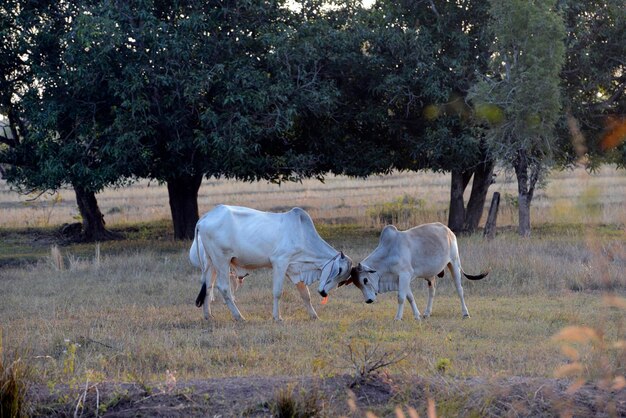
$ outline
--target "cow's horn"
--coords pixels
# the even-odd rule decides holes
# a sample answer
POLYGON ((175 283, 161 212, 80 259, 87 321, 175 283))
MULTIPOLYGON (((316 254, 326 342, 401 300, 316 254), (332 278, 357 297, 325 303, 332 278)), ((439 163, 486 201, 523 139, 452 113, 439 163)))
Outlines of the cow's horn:
POLYGON ((342 251, 340 252, 341 254, 341 259, 344 259, 345 257, 344 253, 342 251))

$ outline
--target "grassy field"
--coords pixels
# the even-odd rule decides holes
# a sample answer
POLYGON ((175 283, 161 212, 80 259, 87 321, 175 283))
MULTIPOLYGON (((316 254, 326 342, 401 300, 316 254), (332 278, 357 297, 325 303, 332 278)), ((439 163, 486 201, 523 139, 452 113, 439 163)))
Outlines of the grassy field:
MULTIPOLYGON (((162 188, 144 184, 117 191, 107 191, 98 198, 111 227, 126 232, 127 241, 54 247, 54 223, 71 222, 72 204, 66 195, 50 206, 21 203, 16 195, 0 192, 2 212, 0 256, 9 261, 0 266, 0 346, 5 364, 19 356, 34 372, 31 381, 67 398, 66 403, 79 409, 81 389, 90 382, 111 382, 140 385, 146 397, 166 392, 169 384, 182 389, 186 381, 253 376, 266 378, 267 398, 276 401, 275 383, 289 375, 332 381, 342 376, 360 376, 358 371, 380 359, 397 359, 383 369, 386 375, 438 379, 448 382, 507 379, 552 379, 556 375, 570 379, 582 378, 625 393, 619 385, 626 371, 626 334, 626 301, 626 230, 626 175, 606 168, 594 177, 580 172, 558 173, 539 195, 535 206, 533 238, 521 240, 514 232, 514 200, 504 198, 497 239, 487 242, 479 235, 458 238, 463 267, 469 274, 488 269, 491 274, 480 282, 464 282, 466 300, 472 319, 462 320, 460 304, 448 275, 439 281, 432 318, 417 323, 407 311, 403 322, 393 322, 396 306, 395 293, 382 294, 377 303, 367 306, 356 287, 335 289, 327 305, 320 305, 318 295, 313 296, 320 321, 310 321, 294 286, 286 285, 282 303, 283 324, 271 320, 271 280, 268 270, 254 273, 237 293, 237 303, 248 322, 234 323, 226 306, 218 299, 213 306, 214 320, 207 322, 193 303, 199 288, 199 274, 187 261, 188 243, 172 242, 169 223, 159 220, 167 214, 167 199, 162 188), (561 340, 553 337, 566 328, 561 340)), ((397 221, 402 226, 433 220, 446 221, 447 182, 443 175, 403 175, 367 180, 329 179, 325 185, 311 182, 293 185, 242 184, 217 181, 204 184, 200 200, 204 211, 218 201, 275 210, 297 205, 308 209, 324 239, 359 262, 376 246, 381 224, 379 214, 401 201, 413 204, 397 221)), ((369 409, 380 415, 398 416, 391 401, 367 408, 360 397, 353 411, 348 394, 344 396, 342 413, 357 415, 369 409)), ((442 415, 484 416, 486 404, 477 409, 445 404, 450 395, 432 396, 442 415)), ((412 286, 422 312, 428 295, 424 281, 415 281, 412 286)), ((413 405, 426 417, 426 396, 418 402, 406 397, 394 399, 401 405, 413 405)), ((513 185, 503 181, 491 189, 512 195, 513 185)), ((339 411, 326 405, 325 414, 331 416, 339 411)), ((268 405, 260 414, 276 412, 268 405)))

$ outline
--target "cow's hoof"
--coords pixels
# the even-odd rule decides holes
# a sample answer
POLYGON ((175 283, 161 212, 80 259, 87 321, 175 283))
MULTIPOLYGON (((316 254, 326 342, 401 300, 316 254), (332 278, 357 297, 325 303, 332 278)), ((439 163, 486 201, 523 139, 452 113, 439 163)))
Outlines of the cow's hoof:
POLYGON ((310 318, 312 320, 319 320, 319 317, 316 315, 311 315, 310 318))
POLYGON ((467 315, 463 315, 463 319, 470 319, 471 318, 469 314, 465 314, 467 315))
POLYGON ((277 323, 281 323, 283 322, 283 318, 281 317, 277 317, 279 318, 274 318, 274 321, 277 323))
POLYGON ((420 321, 423 319, 421 318, 425 318, 427 317, 418 316, 414 318, 416 319, 414 320, 420 321))
POLYGON ((431 315, 429 314, 424 314, 423 316, 422 314, 422 319, 426 319, 430 318, 431 315))

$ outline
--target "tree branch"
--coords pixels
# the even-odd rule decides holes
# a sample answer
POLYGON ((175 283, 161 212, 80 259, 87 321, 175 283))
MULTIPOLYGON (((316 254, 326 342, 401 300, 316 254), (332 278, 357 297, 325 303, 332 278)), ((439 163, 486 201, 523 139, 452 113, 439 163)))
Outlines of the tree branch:
POLYGON ((431 10, 434 12, 435 16, 439 19, 441 18, 441 16, 437 10, 437 9, 433 1, 434 0, 429 0, 431 10))
POLYGON ((598 111, 604 110, 608 108, 620 99, 626 89, 626 82, 622 82, 616 89, 612 96, 606 100, 600 103, 593 105, 592 109, 598 111))

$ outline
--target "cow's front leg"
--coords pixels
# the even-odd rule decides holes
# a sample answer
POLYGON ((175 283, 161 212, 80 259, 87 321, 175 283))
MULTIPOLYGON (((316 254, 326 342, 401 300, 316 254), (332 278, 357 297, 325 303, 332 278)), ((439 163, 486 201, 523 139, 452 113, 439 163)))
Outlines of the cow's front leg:
POLYGON ((279 322, 283 320, 280 314, 280 299, 282 295, 284 279, 285 279, 286 269, 285 267, 278 267, 274 264, 273 273, 273 317, 275 321, 279 322))
POLYGON ((398 307, 397 312, 395 318, 396 321, 402 320, 404 305, 405 300, 410 292, 410 281, 411 277, 407 274, 400 274, 399 279, 399 285, 397 298, 398 302, 398 307))
POLYGON ((421 316, 416 304, 414 296, 410 288, 411 287, 409 287, 407 295, 407 299, 409 302, 411 306, 415 320, 421 320, 421 316))
POLYGON ((319 319, 319 318, 311 303, 310 292, 308 288, 304 282, 298 282, 296 285, 299 292, 311 319, 319 319))
POLYGON ((217 271, 217 282, 216 280, 217 287, 224 299, 225 303, 231 311, 232 314, 235 320, 240 321, 244 321, 245 319, 241 314, 233 299, 231 290, 230 286, 229 271, 228 266, 226 269, 222 269, 217 271))
POLYGON ((436 289, 436 284, 435 277, 433 277, 429 279, 426 279, 428 284, 428 300, 426 309, 423 316, 426 318, 431 316, 433 303, 436 289))

